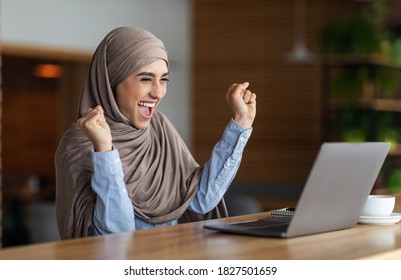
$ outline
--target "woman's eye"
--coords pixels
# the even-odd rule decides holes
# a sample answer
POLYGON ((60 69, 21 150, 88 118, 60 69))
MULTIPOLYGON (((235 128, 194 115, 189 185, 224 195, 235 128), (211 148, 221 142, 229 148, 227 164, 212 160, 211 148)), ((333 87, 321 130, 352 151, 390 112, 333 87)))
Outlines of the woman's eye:
POLYGON ((149 77, 142 77, 141 80, 143 82, 149 82, 153 80, 149 77))
POLYGON ((169 78, 162 78, 161 81, 164 82, 169 82, 170 81, 169 78))

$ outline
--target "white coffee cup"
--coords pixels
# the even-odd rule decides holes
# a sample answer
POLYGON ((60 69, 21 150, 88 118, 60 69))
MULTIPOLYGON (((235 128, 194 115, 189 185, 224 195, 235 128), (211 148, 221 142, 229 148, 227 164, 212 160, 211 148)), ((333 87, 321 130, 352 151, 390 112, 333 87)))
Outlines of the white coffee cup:
POLYGON ((395 197, 390 195, 369 195, 369 196, 362 211, 361 216, 366 216, 383 217, 390 216, 392 213, 395 206, 395 197))

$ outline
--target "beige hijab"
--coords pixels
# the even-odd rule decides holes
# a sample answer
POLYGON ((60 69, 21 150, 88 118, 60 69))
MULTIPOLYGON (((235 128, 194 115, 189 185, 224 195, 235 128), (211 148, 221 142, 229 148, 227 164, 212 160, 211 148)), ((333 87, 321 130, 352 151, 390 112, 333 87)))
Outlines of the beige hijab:
MULTIPOLYGON (((199 215, 186 210, 197 191, 202 169, 194 159, 174 127, 162 113, 156 111, 147 129, 136 129, 119 110, 114 97, 114 90, 117 85, 140 68, 162 58, 168 64, 167 54, 163 43, 151 33, 139 28, 121 27, 110 32, 99 45, 92 59, 88 75, 83 88, 79 108, 79 116, 83 115, 86 110, 99 104, 104 108, 106 119, 112 131, 113 143, 118 150, 122 162, 126 187, 136 215, 146 221, 157 224, 177 220, 184 222, 228 216, 223 199, 216 208, 206 215, 199 215)), ((93 172, 92 161, 92 145, 85 135, 74 125, 63 135, 56 153, 56 202, 59 233, 62 239, 86 236, 88 229, 92 224, 92 217, 97 195, 91 190, 91 180, 93 172)))

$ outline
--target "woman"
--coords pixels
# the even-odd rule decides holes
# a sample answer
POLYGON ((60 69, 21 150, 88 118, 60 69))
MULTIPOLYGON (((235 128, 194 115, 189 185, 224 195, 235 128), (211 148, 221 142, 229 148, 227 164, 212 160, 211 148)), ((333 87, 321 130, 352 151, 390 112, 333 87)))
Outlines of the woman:
POLYGON ((251 133, 256 111, 256 95, 247 89, 250 83, 234 84, 228 89, 226 99, 233 112, 233 118, 229 123, 222 138, 215 147, 210 160, 203 166, 198 165, 173 126, 165 116, 155 109, 165 96, 168 79, 168 62, 167 53, 162 42, 152 34, 140 28, 120 27, 110 32, 102 41, 94 54, 82 92, 79 107, 79 119, 64 135, 60 142, 56 155, 56 173, 57 185, 56 202, 59 233, 62 239, 93 235, 97 235, 170 225, 178 223, 227 216, 223 196, 238 169, 245 144, 251 133))

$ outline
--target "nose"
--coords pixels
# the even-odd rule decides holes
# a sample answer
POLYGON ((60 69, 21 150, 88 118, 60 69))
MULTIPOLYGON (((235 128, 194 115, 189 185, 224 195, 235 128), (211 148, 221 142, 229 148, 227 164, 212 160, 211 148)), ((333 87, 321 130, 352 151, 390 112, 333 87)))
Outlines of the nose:
POLYGON ((152 98, 161 99, 165 96, 166 91, 166 87, 165 85, 160 83, 159 81, 155 81, 152 85, 151 91, 150 94, 152 98))

